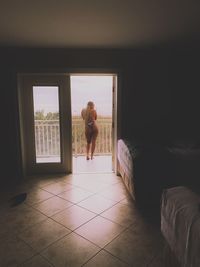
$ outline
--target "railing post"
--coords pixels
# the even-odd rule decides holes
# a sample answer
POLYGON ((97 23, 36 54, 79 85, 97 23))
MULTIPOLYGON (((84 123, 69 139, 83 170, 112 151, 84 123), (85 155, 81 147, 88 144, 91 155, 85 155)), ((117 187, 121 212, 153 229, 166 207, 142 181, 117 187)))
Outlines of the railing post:
POLYGON ((74 128, 74 149, 75 151, 74 150, 75 156, 76 158, 77 156, 77 126, 75 123, 74 128))
MULTIPOLYGON (((39 156, 55 156, 59 155, 60 151, 60 145, 59 141, 60 137, 59 128, 59 120, 35 120, 35 134, 36 154, 39 156)), ((99 130, 99 134, 98 134, 96 147, 95 154, 112 154, 112 117, 100 117, 97 122, 99 130)), ((73 146, 73 155, 76 156, 85 154, 85 147, 86 143, 84 131, 84 124, 82 118, 78 116, 74 116, 76 117, 72 117, 72 124, 73 146)))

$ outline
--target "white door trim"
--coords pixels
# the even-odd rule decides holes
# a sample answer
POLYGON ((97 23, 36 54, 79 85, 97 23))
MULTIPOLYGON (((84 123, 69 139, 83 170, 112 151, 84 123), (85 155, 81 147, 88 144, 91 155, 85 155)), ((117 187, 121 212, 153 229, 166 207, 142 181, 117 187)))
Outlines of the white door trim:
POLYGON ((60 172, 70 173, 72 168, 72 164, 70 156, 72 152, 71 143, 71 110, 70 91, 70 87, 69 75, 63 74, 53 74, 37 73, 31 74, 18 74, 18 89, 19 111, 20 131, 22 163, 23 173, 27 175, 46 173, 62 173, 60 172), (34 125, 33 102, 32 87, 37 85, 46 86, 58 86, 59 90, 59 102, 60 124, 60 137, 61 163, 36 163, 35 143, 34 132, 34 125))

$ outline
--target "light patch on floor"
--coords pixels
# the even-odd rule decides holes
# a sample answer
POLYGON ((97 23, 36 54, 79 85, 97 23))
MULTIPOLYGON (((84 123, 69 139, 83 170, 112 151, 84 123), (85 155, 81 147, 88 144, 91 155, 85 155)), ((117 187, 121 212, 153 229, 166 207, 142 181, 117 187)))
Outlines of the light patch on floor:
POLYGON ((140 267, 164 267, 162 256, 163 240, 158 225, 153 225, 142 216, 127 192, 121 178, 112 173, 102 174, 86 174, 79 174, 39 177, 32 178, 21 184, 15 187, 11 187, 4 191, 0 204, 0 238, 1 242, 0 249, 0 266, 15 267, 13 266, 28 267, 64 267, 68 266, 73 267, 110 267, 114 266, 119 267, 131 267, 135 266, 140 267), (24 192, 27 192, 27 198, 17 206, 13 207, 9 205, 9 200, 16 194, 24 192))
POLYGON ((105 156, 100 156, 96 155, 91 161, 91 159, 87 161, 85 156, 81 156, 73 157, 73 173, 111 173, 112 171, 112 157, 111 155, 105 156))

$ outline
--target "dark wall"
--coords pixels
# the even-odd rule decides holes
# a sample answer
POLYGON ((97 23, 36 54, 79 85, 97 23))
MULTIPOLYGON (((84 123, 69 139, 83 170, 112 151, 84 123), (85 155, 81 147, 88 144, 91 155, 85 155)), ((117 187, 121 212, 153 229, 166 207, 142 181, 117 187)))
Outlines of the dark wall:
POLYGON ((140 135, 141 129, 150 129, 153 123, 153 128, 162 121, 166 120, 170 115, 172 106, 171 89, 169 83, 169 58, 165 55, 164 51, 156 50, 144 50, 144 51, 132 56, 131 60, 125 72, 123 91, 123 115, 125 114, 123 121, 123 133, 128 136, 134 135, 138 130, 140 135))
POLYGON ((17 87, 17 73, 25 71, 54 70, 68 70, 111 69, 120 71, 121 109, 121 137, 147 134, 156 135, 156 138, 163 138, 175 135, 179 136, 185 134, 182 130, 188 127, 187 134, 192 136, 197 135, 199 120, 199 102, 197 96, 200 84, 198 75, 199 69, 198 47, 177 45, 173 45, 145 48, 120 50, 116 49, 53 49, 1 48, 0 53, 1 61, 0 65, 1 75, 1 80, 0 87, 1 91, 2 125, 1 152, 2 156, 1 167, 1 181, 8 181, 20 179, 19 135, 18 128, 17 87))
POLYGON ((195 46, 179 49, 181 50, 176 49, 173 53, 173 59, 170 65, 170 80, 172 91, 173 102, 174 120, 174 127, 178 135, 182 135, 191 138, 199 139, 200 135, 200 125, 199 120, 200 112, 199 97, 200 81, 199 77, 200 63, 199 45, 193 45, 195 46))
POLYGON ((169 141, 177 139, 188 140, 193 140, 199 142, 200 136, 200 122, 199 124, 200 108, 199 98, 200 84, 199 74, 200 66, 200 42, 188 42, 180 42, 152 48, 144 49, 132 54, 130 66, 125 73, 126 78, 124 84, 126 88, 123 92, 123 116, 125 113, 128 119, 123 121, 123 134, 130 136, 137 134, 140 136, 145 135, 149 135, 156 141, 165 140, 169 141))

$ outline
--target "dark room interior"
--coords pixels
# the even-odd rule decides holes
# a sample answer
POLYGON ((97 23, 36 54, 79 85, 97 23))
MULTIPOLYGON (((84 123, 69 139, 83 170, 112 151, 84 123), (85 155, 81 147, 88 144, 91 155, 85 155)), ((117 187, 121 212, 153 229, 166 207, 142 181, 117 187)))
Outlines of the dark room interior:
MULTIPOLYGON (((200 244, 200 236, 190 248, 194 253, 188 252, 187 265, 180 260, 182 250, 174 251, 166 239, 167 232, 160 233, 161 224, 160 219, 160 205, 162 190, 168 187, 185 186, 193 191, 199 202, 200 186, 200 153, 188 162, 169 158, 160 151, 160 147, 173 146, 200 149, 199 96, 200 81, 199 76, 200 54, 200 3, 196 1, 148 1, 142 0, 76 1, 12 1, 0 1, 0 47, 1 111, 3 120, 1 130, 1 173, 0 177, 1 191, 1 227, 0 266, 6 266, 116 266, 148 266, 152 267, 177 266, 200 266, 200 258, 194 254, 200 244), (138 175, 143 177, 135 186, 139 188, 134 202, 125 187, 118 189, 119 195, 124 197, 118 198, 116 203, 129 207, 131 215, 138 217, 123 229, 114 229, 119 233, 126 231, 143 231, 142 235, 131 239, 130 243, 137 241, 138 246, 126 245, 125 239, 115 234, 115 240, 109 243, 97 242, 84 235, 88 229, 63 227, 59 233, 58 242, 64 237, 67 246, 66 236, 71 234, 70 245, 77 254, 75 243, 80 244, 79 251, 83 247, 84 255, 77 255, 83 260, 67 259, 59 260, 64 250, 53 247, 57 239, 40 249, 35 249, 37 243, 29 243, 27 229, 23 224, 24 231, 15 231, 11 237, 7 234, 13 226, 4 231, 5 225, 16 216, 17 211, 10 211, 9 200, 18 193, 29 192, 26 186, 18 192, 14 188, 25 181, 30 185, 30 180, 23 173, 19 118, 18 89, 18 73, 60 73, 74 71, 78 73, 113 72, 118 74, 119 97, 118 102, 120 109, 117 139, 127 140, 142 143, 142 149, 147 146, 149 150, 141 161, 137 161, 138 175), (159 219, 152 227, 156 232, 154 236, 159 241, 155 244, 150 242, 143 249, 143 240, 145 231, 149 232, 136 211, 138 197, 151 206, 146 207, 148 220, 154 206, 159 219), (166 265, 161 247, 168 249, 172 262, 166 265), (79 243, 80 236, 96 245, 86 252, 86 244, 79 243), (19 252, 20 258, 11 252, 4 256, 10 246, 19 252), (117 247, 117 238, 128 252, 126 253, 117 247), (153 156, 155 147, 160 154, 153 156), (29 252, 21 243, 34 251, 29 252), (72 240, 73 235, 77 235, 77 241, 72 240), (15 238, 20 241, 6 241, 15 238), (152 168, 155 159, 156 169, 152 168), (151 157, 151 164, 146 165, 151 157), (134 205, 134 211, 129 206, 134 205)), ((106 215, 86 207, 96 215, 96 227, 102 225, 102 233, 105 218, 109 218, 109 211, 101 210, 106 215)), ((51 183, 47 183, 50 176, 45 180, 36 176, 34 186, 39 185, 40 190, 51 183)), ((58 174, 58 182, 69 186, 67 173, 58 174)), ((47 220, 57 221, 55 215, 42 212, 42 216, 47 216, 47 220)), ((45 193, 56 195, 62 191, 56 192, 47 189, 45 193)), ((111 185, 114 180, 113 174, 107 178, 111 185)), ((21 205, 32 206, 25 202, 17 206, 20 212, 21 205)), ((75 187, 78 179, 76 176, 71 185, 75 187)), ((76 209, 84 208, 84 203, 76 209)), ((124 227, 123 223, 118 223, 119 227, 124 227)), ((88 184, 91 179, 86 177, 88 184)), ((97 190, 91 192, 97 194, 97 190)))

